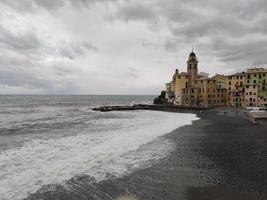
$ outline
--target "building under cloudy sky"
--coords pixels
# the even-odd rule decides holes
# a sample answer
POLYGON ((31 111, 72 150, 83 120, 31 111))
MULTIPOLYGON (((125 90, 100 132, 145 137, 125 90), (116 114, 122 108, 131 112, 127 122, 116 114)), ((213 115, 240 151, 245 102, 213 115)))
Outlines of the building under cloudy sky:
POLYGON ((267 65, 267 0, 251 0, 221 1, 209 0, 205 1, 193 0, 188 1, 168 0, 65 0, 0 0, 0 93, 67 94, 157 94, 163 89, 165 83, 176 68, 186 71, 185 59, 191 51, 192 45, 198 55, 200 68, 212 75, 216 73, 230 74, 254 66, 267 65))

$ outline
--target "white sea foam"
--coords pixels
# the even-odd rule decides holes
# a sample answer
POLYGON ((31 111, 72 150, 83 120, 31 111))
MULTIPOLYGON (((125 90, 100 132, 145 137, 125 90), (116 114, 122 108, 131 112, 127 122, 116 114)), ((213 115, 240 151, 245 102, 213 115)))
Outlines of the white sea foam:
POLYGON ((166 155, 170 151, 172 146, 170 141, 157 138, 181 126, 191 124, 193 120, 199 119, 193 114, 186 114, 146 111, 137 111, 133 112, 117 112, 110 114, 106 113, 100 114, 105 116, 112 115, 122 115, 125 117, 119 117, 96 120, 92 124, 97 127, 103 127, 94 132, 90 132, 61 138, 41 140, 34 140, 24 143, 20 148, 14 148, 1 152, 0 157, 0 200, 20 199, 37 190, 43 185, 53 183, 60 183, 71 178, 76 175, 83 174, 87 174, 93 176, 98 180, 104 179, 107 174, 113 174, 119 176, 126 173, 130 173, 133 169, 141 167, 148 161, 158 159, 166 155), (157 141, 146 147, 142 146, 153 141, 157 141))

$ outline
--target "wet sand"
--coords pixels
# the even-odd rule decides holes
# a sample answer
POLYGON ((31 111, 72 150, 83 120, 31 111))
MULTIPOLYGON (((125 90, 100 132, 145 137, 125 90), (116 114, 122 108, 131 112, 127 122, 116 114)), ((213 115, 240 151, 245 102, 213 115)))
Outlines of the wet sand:
POLYGON ((56 185, 49 185, 42 188, 36 193, 26 199, 117 199, 125 195, 128 199, 153 200, 178 200, 182 199, 193 200, 246 200, 267 199, 267 123, 252 124, 243 114, 239 113, 235 117, 235 113, 229 114, 229 111, 225 117, 223 111, 208 110, 198 115, 201 119, 188 126, 181 127, 164 137, 175 143, 175 149, 170 155, 149 167, 145 169, 138 170, 133 173, 122 178, 115 178, 111 176, 108 181, 95 182, 91 177, 84 175, 68 180, 64 186, 56 185))

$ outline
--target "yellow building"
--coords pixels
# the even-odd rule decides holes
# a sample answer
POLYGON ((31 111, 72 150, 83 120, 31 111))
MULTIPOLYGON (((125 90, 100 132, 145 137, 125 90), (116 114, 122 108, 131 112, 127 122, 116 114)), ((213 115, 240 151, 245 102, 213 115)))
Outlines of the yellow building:
POLYGON ((166 84, 166 97, 169 103, 174 103, 172 104, 188 107, 203 107, 218 106, 222 106, 226 105, 227 97, 226 98, 225 77, 222 75, 217 75, 212 78, 208 78, 208 74, 202 72, 202 73, 198 74, 198 60, 195 53, 191 52, 188 59, 187 64, 187 73, 183 72, 179 73, 178 69, 176 70, 171 82, 166 84))
POLYGON ((171 82, 166 84, 166 98, 167 98, 169 103, 172 103, 176 105, 182 105, 182 88, 188 87, 187 86, 187 73, 183 72, 179 73, 178 69, 176 69, 175 73, 171 82))

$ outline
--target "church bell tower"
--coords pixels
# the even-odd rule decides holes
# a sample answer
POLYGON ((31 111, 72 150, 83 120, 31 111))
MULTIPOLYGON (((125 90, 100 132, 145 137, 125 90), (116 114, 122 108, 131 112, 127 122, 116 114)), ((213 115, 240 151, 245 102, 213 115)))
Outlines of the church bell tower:
POLYGON ((193 51, 193 49, 189 56, 189 58, 187 62, 187 67, 188 81, 188 85, 189 87, 193 87, 195 79, 199 78, 198 77, 198 61, 196 55, 193 51))

